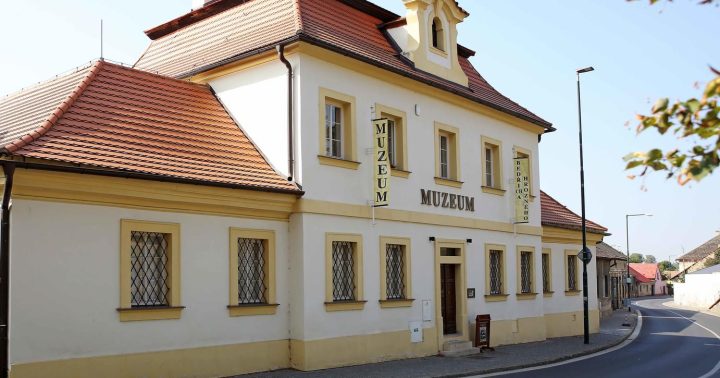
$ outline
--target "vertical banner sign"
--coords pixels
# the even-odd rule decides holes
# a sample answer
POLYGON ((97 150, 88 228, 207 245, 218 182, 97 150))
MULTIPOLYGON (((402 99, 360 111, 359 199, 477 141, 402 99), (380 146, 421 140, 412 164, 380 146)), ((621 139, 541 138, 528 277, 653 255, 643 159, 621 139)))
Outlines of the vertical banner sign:
POLYGON ((528 223, 529 221, 530 184, 529 179, 529 158, 514 158, 515 186, 515 223, 528 223))
POLYGON ((388 119, 378 119, 373 121, 374 139, 374 152, 373 156, 374 182, 373 206, 377 207, 389 205, 389 187, 391 172, 389 157, 388 151, 389 151, 388 145, 389 141, 388 134, 388 119))

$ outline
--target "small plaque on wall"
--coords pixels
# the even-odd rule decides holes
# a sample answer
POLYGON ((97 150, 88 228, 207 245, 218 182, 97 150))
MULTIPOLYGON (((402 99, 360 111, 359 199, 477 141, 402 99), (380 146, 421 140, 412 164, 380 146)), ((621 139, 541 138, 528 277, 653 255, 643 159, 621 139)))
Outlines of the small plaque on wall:
POLYGON ((475 298, 475 288, 467 288, 467 298, 475 298))

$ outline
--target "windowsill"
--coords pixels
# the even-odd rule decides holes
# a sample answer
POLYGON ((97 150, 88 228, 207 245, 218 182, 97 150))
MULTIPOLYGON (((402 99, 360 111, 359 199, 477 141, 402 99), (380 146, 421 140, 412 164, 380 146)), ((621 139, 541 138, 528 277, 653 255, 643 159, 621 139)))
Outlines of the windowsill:
POLYGON ((342 311, 346 311, 363 310, 364 306, 367 301, 362 300, 360 301, 349 301, 327 302, 324 303, 326 312, 342 311))
POLYGON ((398 177, 407 179, 412 172, 403 170, 396 168, 391 168, 391 175, 395 177, 398 177))
POLYGON ((579 295, 582 291, 580 290, 566 290, 565 293, 566 296, 575 296, 579 295))
POLYGON ((228 305, 227 308, 228 308, 229 316, 233 317, 242 316, 265 315, 274 315, 276 311, 279 304, 244 304, 242 305, 228 305))
POLYGON ((456 180, 438 177, 434 178, 436 184, 439 185, 448 186, 450 187, 461 188, 464 182, 456 180))
POLYGON ((515 297, 519 300, 531 300, 535 299, 538 293, 517 293, 515 297))
POLYGON ((180 319, 182 310, 186 307, 183 306, 159 306, 155 307, 144 307, 122 308, 117 308, 119 315, 119 320, 123 322, 130 321, 159 320, 176 319, 180 319))
POLYGON ((493 294, 491 295, 485 295, 485 301, 488 302, 499 302, 506 301, 508 296, 510 295, 506 294, 493 294))
POLYGON ((506 190, 498 188, 492 187, 482 186, 481 188, 483 193, 491 194, 495 195, 504 196, 506 192, 506 190))
POLYGON ((447 52, 433 46, 429 46, 429 50, 434 53, 443 57, 446 58, 448 57, 448 53, 447 52))
POLYGON ((411 307, 414 301, 414 299, 389 299, 385 300, 381 300, 379 301, 381 309, 382 308, 394 308, 407 307, 411 307))
POLYGON ((543 296, 546 297, 552 297, 554 293, 554 291, 547 291, 543 293, 543 296))
POLYGON ((318 155, 318 160, 321 165, 326 165, 338 167, 348 169, 357 170, 361 163, 355 161, 338 158, 321 155, 318 155))

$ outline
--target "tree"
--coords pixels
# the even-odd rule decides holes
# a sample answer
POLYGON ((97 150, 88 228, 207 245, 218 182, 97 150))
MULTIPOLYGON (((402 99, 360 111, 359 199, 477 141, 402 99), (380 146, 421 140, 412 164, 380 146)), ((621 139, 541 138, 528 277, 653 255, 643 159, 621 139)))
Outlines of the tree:
MULTIPOLYGON (((708 82, 700 98, 692 98, 675 102, 671 105, 668 98, 660 98, 652 108, 649 115, 638 115, 637 134, 653 129, 662 135, 669 133, 687 142, 685 148, 675 148, 665 151, 655 148, 645 152, 634 152, 625 156, 626 170, 640 169, 639 177, 654 171, 665 171, 668 179, 675 176, 681 186, 692 180, 699 181, 708 176, 720 166, 720 71, 710 67, 715 77, 708 82)), ((714 0, 700 0, 698 4, 719 4, 714 0)), ((655 4, 660 0, 650 0, 650 4, 655 4)), ((632 180, 637 175, 629 175, 632 180)))
POLYGON ((648 263, 656 263, 657 261, 656 257, 652 255, 646 255, 643 261, 643 262, 648 263))
POLYGON ((644 261, 644 257, 642 254, 638 253, 633 253, 630 255, 629 262, 632 263, 641 263, 644 261))
POLYGON ((669 270, 677 270, 677 266, 671 262, 667 260, 664 260, 660 262, 659 261, 658 266, 659 270, 662 272, 669 270))
POLYGON ((711 258, 705 261, 705 267, 708 267, 720 264, 720 249, 719 249, 713 254, 715 255, 711 258))

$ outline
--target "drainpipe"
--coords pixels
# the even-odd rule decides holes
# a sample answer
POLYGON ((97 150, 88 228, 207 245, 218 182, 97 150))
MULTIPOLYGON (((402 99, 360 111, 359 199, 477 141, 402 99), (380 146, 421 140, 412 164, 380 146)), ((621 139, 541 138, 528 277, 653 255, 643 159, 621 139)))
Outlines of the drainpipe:
POLYGON ((293 128, 293 70, 291 65, 284 55, 284 45, 280 44, 276 46, 276 48, 280 61, 287 67, 288 73, 287 108, 288 124, 288 181, 293 181, 294 171, 294 151, 293 128))
POLYGON ((10 307, 9 290, 9 275, 10 271, 9 266, 10 260, 9 260, 10 202, 10 198, 12 190, 15 166, 11 164, 3 164, 2 167, 6 178, 2 200, 0 226, 0 294, 3 298, 0 301, 0 377, 4 378, 8 378, 9 356, 9 311, 10 307))

